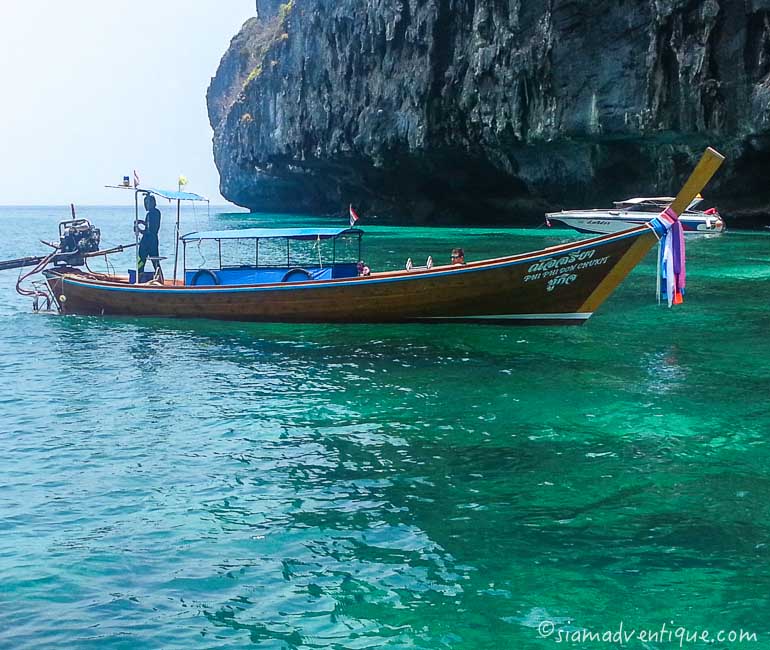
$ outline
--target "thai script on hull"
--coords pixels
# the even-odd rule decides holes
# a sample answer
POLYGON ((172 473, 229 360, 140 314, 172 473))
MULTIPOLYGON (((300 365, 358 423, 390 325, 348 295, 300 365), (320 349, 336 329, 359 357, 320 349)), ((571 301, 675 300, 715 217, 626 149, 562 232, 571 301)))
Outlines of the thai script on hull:
POLYGON ((578 279, 576 274, 563 274, 549 280, 546 286, 546 290, 549 292, 553 291, 556 287, 561 286, 565 286, 571 284, 578 279))
POLYGON ((595 249, 590 249, 581 251, 573 251, 562 257, 543 260, 532 265, 528 268, 527 273, 534 273, 554 269, 584 261, 592 258, 596 253, 595 249))

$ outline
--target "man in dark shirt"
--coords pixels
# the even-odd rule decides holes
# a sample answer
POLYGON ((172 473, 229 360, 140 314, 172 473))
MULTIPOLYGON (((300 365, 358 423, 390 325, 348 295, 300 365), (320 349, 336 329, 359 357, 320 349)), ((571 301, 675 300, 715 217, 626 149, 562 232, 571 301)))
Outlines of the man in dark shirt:
MULTIPOLYGON (((156 205, 156 201, 154 196, 150 194, 146 194, 144 198, 144 206, 147 212, 144 222, 140 221, 138 223, 144 225, 143 233, 138 250, 138 269, 139 273, 144 272, 145 265, 148 258, 155 258, 159 257, 159 244, 158 237, 161 221, 161 214, 156 205)), ((159 267, 160 261, 153 259, 153 266, 156 271, 159 267)))

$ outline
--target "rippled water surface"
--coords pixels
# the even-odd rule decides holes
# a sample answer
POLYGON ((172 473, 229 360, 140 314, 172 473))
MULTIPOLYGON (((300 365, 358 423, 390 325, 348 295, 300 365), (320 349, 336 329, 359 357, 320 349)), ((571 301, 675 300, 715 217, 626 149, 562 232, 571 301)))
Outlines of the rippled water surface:
MULTIPOLYGON (((286 326, 184 320, 62 317, 32 313, 30 302, 14 293, 15 272, 0 272, 0 648, 42 648, 558 648, 558 631, 674 628, 753 631, 757 641, 740 644, 685 643, 684 647, 770 647, 770 450, 767 443, 770 424, 770 235, 730 232, 721 238, 688 240, 689 292, 684 306, 672 311, 654 304, 654 258, 648 258, 584 327, 575 328, 506 328, 494 326, 286 326)), ((473 259, 538 248, 577 237, 567 231, 397 228, 364 224, 367 261, 376 269, 402 265, 406 257, 444 259, 457 244, 473 259)), ((53 239, 63 208, 1 208, 0 260, 42 251, 38 239, 53 239)), ((319 220, 198 211, 183 213, 183 230, 258 225, 311 225, 319 220)), ((82 209, 101 227, 108 244, 131 241, 131 209, 82 209)), ((170 207, 164 208, 164 254, 171 250, 170 207)), ((676 641, 628 644, 624 647, 679 648, 676 641)), ((602 643, 572 643, 571 647, 602 647, 602 643)), ((115 265, 130 266, 130 254, 115 265)))

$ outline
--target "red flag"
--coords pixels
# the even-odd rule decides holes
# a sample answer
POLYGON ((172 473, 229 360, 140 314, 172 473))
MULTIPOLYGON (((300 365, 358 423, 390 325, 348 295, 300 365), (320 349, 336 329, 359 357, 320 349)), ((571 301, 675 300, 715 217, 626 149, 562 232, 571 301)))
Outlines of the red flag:
POLYGON ((355 210, 353 208, 351 203, 349 210, 350 216, 350 227, 354 227, 354 226, 359 219, 359 217, 355 210))

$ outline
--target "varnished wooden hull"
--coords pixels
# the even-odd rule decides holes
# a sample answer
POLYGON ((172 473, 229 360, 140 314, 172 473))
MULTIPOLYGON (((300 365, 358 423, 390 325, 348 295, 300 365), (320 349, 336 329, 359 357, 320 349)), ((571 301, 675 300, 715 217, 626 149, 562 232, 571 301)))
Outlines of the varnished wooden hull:
POLYGON ((497 322, 509 324, 581 324, 594 312, 658 240, 651 227, 645 225, 628 231, 520 255, 464 265, 409 272, 378 273, 364 278, 257 285, 191 287, 129 284, 117 277, 91 275, 71 269, 47 271, 47 280, 62 312, 68 314, 154 316, 272 322, 430 322, 453 321, 497 322))

